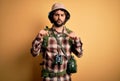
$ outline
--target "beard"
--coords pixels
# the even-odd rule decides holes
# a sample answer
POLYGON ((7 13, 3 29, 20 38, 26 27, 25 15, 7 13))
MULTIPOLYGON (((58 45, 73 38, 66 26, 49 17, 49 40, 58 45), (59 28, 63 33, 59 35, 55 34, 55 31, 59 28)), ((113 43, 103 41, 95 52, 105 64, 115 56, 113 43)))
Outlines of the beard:
POLYGON ((58 20, 53 22, 53 23, 56 27, 60 27, 64 25, 66 22, 65 21, 61 21, 60 19, 58 20))

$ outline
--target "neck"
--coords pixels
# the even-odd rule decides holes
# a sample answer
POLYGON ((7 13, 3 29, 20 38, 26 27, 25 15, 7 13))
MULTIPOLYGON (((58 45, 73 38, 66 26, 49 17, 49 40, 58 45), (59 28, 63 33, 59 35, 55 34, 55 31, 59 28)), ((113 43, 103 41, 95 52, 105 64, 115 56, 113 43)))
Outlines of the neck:
POLYGON ((62 32, 64 27, 65 26, 61 26, 59 27, 53 26, 54 29, 58 32, 62 32))

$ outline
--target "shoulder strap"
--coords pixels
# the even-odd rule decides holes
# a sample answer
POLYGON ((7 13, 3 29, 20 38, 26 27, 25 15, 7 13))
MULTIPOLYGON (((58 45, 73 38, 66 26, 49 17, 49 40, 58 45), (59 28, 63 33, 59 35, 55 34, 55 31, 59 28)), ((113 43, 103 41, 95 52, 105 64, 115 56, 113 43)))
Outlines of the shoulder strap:
MULTIPOLYGON (((49 36, 44 36, 43 39, 42 47, 46 48, 48 45, 48 40, 49 36)), ((48 26, 47 26, 43 29, 49 32, 49 30, 50 30, 48 26)))
POLYGON ((72 31, 70 29, 66 28, 67 33, 70 34, 72 31))
POLYGON ((57 41, 57 42, 60 46, 62 51, 67 59, 68 59, 68 58, 65 51, 62 47, 61 43, 57 37, 54 33, 52 30, 52 32, 53 34, 57 41))
MULTIPOLYGON (((59 40, 56 35, 55 35, 53 31, 52 32, 51 34, 56 38, 57 42, 60 46, 62 51, 67 59, 68 59, 68 58, 65 51, 62 46, 59 40)), ((43 39, 43 43, 42 45, 45 49, 48 45, 48 40, 49 36, 45 36, 43 39)), ((44 30, 48 31, 48 34, 50 30, 51 30, 47 25, 44 30)), ((66 29, 66 30, 69 35, 72 31, 67 28, 66 29)), ((73 40, 69 39, 69 44, 72 45, 72 41, 73 40)))
MULTIPOLYGON (((66 28, 67 33, 70 34, 72 31, 70 29, 66 28)), ((69 39, 69 43, 71 47, 72 45, 72 39, 69 39)))

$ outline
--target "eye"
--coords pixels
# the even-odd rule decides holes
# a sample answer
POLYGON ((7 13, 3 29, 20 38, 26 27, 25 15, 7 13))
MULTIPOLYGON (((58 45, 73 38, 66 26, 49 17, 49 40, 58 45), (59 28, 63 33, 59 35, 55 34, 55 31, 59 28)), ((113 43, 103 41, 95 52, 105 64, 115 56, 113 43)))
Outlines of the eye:
POLYGON ((65 16, 65 14, 61 14, 61 16, 65 16))
POLYGON ((60 14, 55 14, 53 15, 58 16, 60 14))

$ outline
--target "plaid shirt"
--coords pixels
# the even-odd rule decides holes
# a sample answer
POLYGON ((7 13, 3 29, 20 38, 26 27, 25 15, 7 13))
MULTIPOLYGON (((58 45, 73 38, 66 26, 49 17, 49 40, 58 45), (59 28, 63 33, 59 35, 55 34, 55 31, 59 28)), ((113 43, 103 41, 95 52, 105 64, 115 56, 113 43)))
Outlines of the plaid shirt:
MULTIPOLYGON (((54 30, 53 29, 52 27, 49 31, 49 35, 47 43, 47 46, 45 48, 42 47, 43 43, 43 37, 39 34, 37 35, 32 44, 32 47, 31 52, 33 56, 36 56, 40 54, 40 52, 43 56, 43 68, 49 70, 47 71, 56 72, 61 72, 67 69, 67 63, 68 61, 65 56, 61 49, 60 44, 59 46, 56 39, 52 34, 53 31, 54 33, 57 37, 61 43, 62 47, 65 51, 68 58, 69 57, 70 59, 72 51, 77 57, 81 57, 82 53, 82 43, 80 39, 78 38, 73 40, 72 38, 72 45, 70 45, 69 40, 70 38, 66 36, 64 36, 65 34, 63 33, 68 33, 65 27, 62 34, 58 33, 54 30), (54 60, 55 62, 55 57, 57 54, 61 55, 63 59, 62 64, 60 65, 57 64, 53 66, 54 60), (44 52, 43 48, 44 49, 46 50, 44 52)), ((71 77, 70 76, 72 75, 68 74, 63 75, 65 76, 54 77, 50 78, 50 77, 43 78, 43 81, 71 81, 71 77)))

